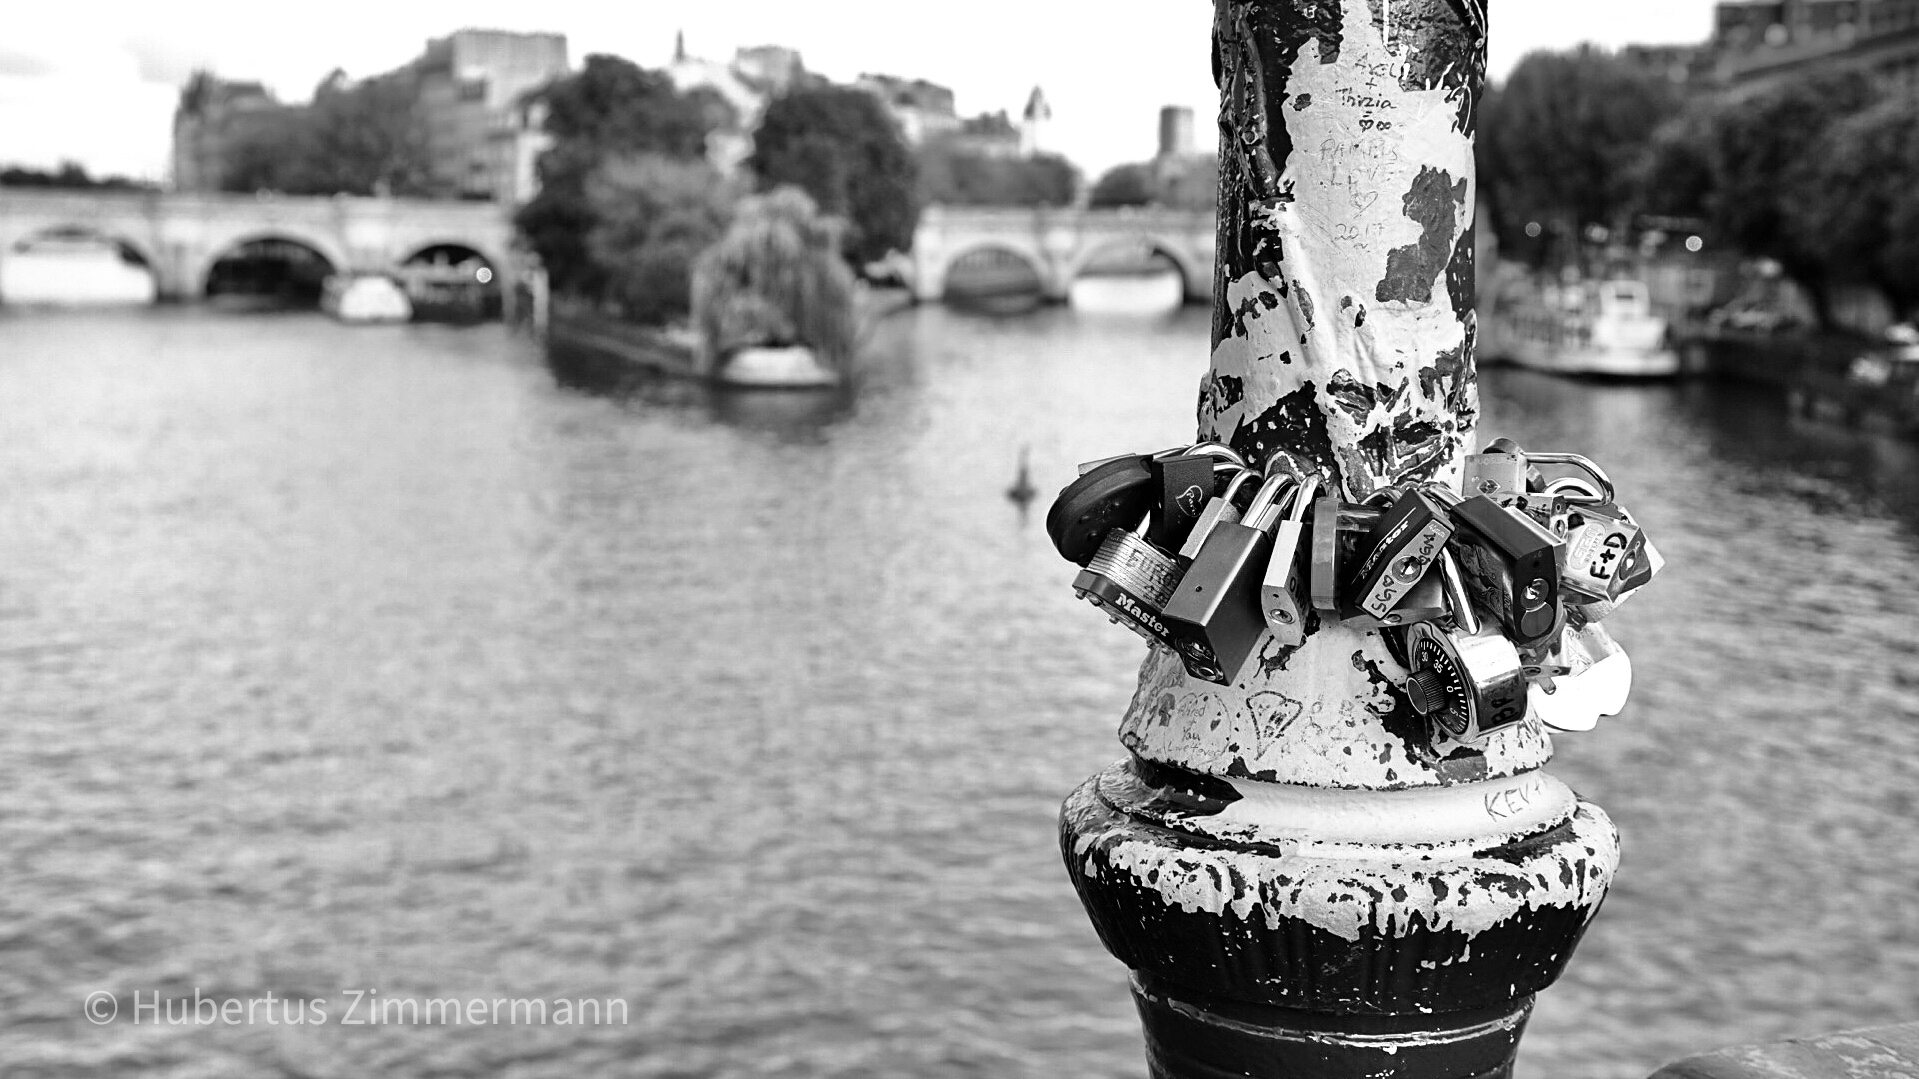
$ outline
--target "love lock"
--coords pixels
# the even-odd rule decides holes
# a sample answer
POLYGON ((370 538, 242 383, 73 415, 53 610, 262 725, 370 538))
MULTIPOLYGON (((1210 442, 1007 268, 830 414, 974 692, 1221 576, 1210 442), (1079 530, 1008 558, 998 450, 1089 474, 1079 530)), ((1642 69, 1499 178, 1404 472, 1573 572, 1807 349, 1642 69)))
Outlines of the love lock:
POLYGON ((1632 671, 1630 658, 1599 623, 1590 623, 1576 629, 1567 628, 1549 660, 1562 672, 1535 679, 1528 699, 1533 716, 1557 731, 1578 732, 1593 730, 1601 717, 1616 715, 1623 710, 1631 689, 1632 671))

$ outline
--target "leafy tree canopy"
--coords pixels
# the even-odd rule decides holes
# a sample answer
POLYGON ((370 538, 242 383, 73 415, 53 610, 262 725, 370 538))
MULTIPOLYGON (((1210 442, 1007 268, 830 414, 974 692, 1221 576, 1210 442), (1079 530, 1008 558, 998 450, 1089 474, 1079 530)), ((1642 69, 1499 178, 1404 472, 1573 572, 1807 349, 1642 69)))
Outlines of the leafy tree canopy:
POLYGON ((584 199, 591 223, 585 235, 585 250, 602 279, 600 297, 618 306, 624 316, 640 323, 657 325, 686 319, 690 310, 691 268, 702 251, 723 235, 735 197, 729 186, 706 161, 671 157, 660 153, 644 153, 608 159, 586 178, 584 199))
POLYGON ((1590 224, 1613 225, 1631 214, 1655 127, 1678 107, 1678 91, 1666 77, 1590 45, 1571 50, 1533 52, 1522 58, 1506 82, 1482 100, 1477 133, 1481 186, 1491 195, 1501 244, 1513 244, 1527 222, 1555 223, 1570 234, 1590 224))
POLYGON ((1070 204, 1080 181, 1078 171, 1065 158, 1047 153, 1021 158, 988 155, 968 150, 951 138, 931 140, 918 151, 920 201, 925 204, 1033 206, 1062 206, 1070 204))
POLYGON ((1089 204, 1093 209, 1148 205, 1155 200, 1155 187, 1150 168, 1146 164, 1133 163, 1118 165, 1108 170, 1095 182, 1089 197, 1089 204))
POLYGON ((588 193, 589 180, 607 163, 643 154, 693 162, 701 156, 709 124, 721 119, 708 99, 678 93, 667 76, 613 55, 588 55, 580 71, 548 85, 539 94, 547 109, 545 127, 556 143, 539 158, 541 192, 517 213, 515 222, 543 261, 555 289, 593 295, 609 285, 609 267, 596 261, 589 247, 589 236, 600 223, 599 205, 588 193))
POLYGON ((918 218, 917 167, 894 120, 874 96, 852 87, 824 85, 798 88, 772 101, 765 111, 748 164, 763 190, 787 183, 806 191, 822 212, 849 221, 843 251, 856 265, 878 260, 891 251, 909 251, 918 218))

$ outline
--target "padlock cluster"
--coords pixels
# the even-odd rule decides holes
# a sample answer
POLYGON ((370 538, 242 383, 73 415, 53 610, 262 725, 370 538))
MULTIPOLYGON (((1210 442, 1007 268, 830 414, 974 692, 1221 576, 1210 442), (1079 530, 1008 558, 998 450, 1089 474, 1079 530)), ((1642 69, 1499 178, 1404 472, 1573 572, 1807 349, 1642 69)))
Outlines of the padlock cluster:
POLYGON ((1060 554, 1081 567, 1073 590, 1148 641, 1178 653, 1192 677, 1231 685, 1268 636, 1285 647, 1303 644, 1311 618, 1379 631, 1410 674, 1402 688, 1413 708, 1429 720, 1435 741, 1475 743, 1532 715, 1557 730, 1587 730, 1623 707, 1631 679, 1630 660, 1599 623, 1658 573, 1664 562, 1632 516, 1616 502, 1613 483, 1595 463, 1572 453, 1529 453, 1503 438, 1464 461, 1460 490, 1433 482, 1394 485, 1354 504, 1321 489, 1320 479, 1276 469, 1263 475, 1226 445, 1204 443, 1089 462, 1055 500, 1046 525, 1060 554))

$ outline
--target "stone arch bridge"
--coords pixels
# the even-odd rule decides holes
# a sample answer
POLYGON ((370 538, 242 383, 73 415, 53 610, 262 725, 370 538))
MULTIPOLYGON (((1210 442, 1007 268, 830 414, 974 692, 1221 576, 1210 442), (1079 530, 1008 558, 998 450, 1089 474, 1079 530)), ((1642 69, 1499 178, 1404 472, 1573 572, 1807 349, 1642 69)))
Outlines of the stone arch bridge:
POLYGON ((983 252, 998 252, 1024 261, 1037 275, 1043 295, 1049 300, 1064 300, 1072 283, 1103 252, 1146 249, 1168 257, 1184 278, 1184 296, 1191 301, 1211 301, 1216 220, 1213 211, 1148 208, 1109 209, 960 207, 928 206, 922 212, 912 252, 905 260, 905 273, 917 299, 936 302, 943 296, 949 271, 961 258, 983 252))
POLYGON ((450 244, 473 249, 491 266, 502 286, 511 286, 516 267, 509 251, 513 231, 508 209, 494 203, 383 198, 256 196, 252 195, 0 188, 0 261, 10 256, 19 245, 61 230, 80 229, 125 246, 146 261, 162 300, 191 300, 203 297, 213 263, 249 241, 268 239, 293 241, 319 252, 337 271, 388 272, 425 248, 450 244))

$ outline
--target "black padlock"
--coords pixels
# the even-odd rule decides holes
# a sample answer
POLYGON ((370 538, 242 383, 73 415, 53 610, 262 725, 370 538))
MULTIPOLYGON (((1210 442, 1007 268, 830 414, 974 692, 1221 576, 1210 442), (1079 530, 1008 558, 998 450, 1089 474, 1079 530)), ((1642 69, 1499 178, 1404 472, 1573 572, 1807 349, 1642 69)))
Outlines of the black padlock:
POLYGON ((1206 453, 1187 452, 1182 454, 1155 457, 1148 463, 1157 491, 1157 509, 1147 538, 1157 546, 1170 550, 1178 548, 1215 492, 1215 458, 1206 453))
POLYGON ((1064 559, 1084 567, 1114 529, 1130 528, 1150 512, 1157 494, 1149 455, 1134 454, 1103 460, 1064 487, 1048 511, 1046 526, 1050 537, 1064 559))
POLYGON ((1517 648, 1533 648, 1554 638, 1562 626, 1557 538, 1520 510, 1503 506, 1488 495, 1464 499, 1445 488, 1434 484, 1426 489, 1448 508, 1455 530, 1449 542, 1458 559, 1461 574, 1472 601, 1495 617, 1517 648))
POLYGON ((1382 621, 1428 573, 1454 530, 1445 507, 1420 488, 1402 489, 1371 526, 1361 543, 1359 559, 1346 588, 1350 606, 1359 612, 1382 621))
POLYGON ((1192 677, 1229 685, 1255 650, 1268 627, 1260 603, 1259 588, 1271 551, 1279 501, 1295 481, 1283 472, 1268 476, 1247 508, 1243 523, 1223 522, 1214 527, 1167 602, 1162 615, 1174 646, 1192 677))

